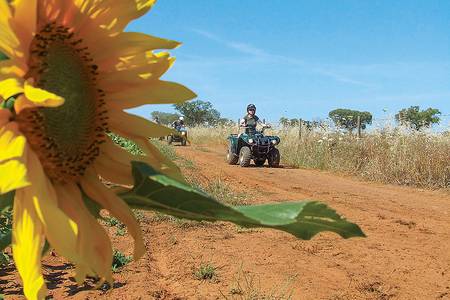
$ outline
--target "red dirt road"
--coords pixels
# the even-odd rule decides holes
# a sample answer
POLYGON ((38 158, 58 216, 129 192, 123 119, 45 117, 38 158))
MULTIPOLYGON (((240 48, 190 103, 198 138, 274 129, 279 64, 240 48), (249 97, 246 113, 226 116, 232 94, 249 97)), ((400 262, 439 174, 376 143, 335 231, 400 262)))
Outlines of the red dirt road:
MULTIPOLYGON (((360 225, 368 237, 345 240, 331 233, 320 234, 310 241, 301 241, 288 234, 271 230, 242 230, 231 224, 180 224, 156 218, 151 214, 146 214, 142 222, 149 254, 139 261, 129 265, 116 275, 116 288, 106 292, 78 288, 69 278, 73 269, 63 266, 58 258, 50 257, 45 258, 47 279, 51 279, 50 292, 54 298, 97 299, 282 299, 283 291, 291 292, 294 299, 450 299, 450 193, 365 182, 324 172, 296 169, 242 168, 224 163, 224 148, 188 147, 177 147, 178 154, 194 162, 195 168, 186 169, 187 174, 194 174, 204 181, 221 179, 236 192, 243 192, 254 196, 247 197, 247 202, 256 203, 309 199, 325 202, 352 221, 360 225), (216 267, 217 279, 210 281, 201 281, 194 278, 193 271, 203 263, 210 263, 216 267)), ((0 286, 8 299, 18 299, 20 291, 16 274, 10 269, 0 271, 0 286)), ((114 237, 115 247, 130 254, 132 245, 129 238, 114 237)))

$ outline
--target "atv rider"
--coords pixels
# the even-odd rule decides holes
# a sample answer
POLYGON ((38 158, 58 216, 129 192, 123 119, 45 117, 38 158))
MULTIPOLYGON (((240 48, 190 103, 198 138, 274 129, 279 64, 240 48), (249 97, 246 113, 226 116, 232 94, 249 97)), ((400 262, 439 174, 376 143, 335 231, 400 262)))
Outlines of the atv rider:
POLYGON ((244 116, 241 121, 240 125, 241 127, 245 127, 245 133, 251 135, 255 134, 256 130, 256 126, 259 124, 263 126, 265 126, 256 115, 256 106, 253 104, 249 104, 247 107, 247 115, 244 116))
POLYGON ((180 116, 178 120, 177 120, 172 123, 172 127, 177 130, 182 127, 184 126, 184 117, 182 116, 180 116))

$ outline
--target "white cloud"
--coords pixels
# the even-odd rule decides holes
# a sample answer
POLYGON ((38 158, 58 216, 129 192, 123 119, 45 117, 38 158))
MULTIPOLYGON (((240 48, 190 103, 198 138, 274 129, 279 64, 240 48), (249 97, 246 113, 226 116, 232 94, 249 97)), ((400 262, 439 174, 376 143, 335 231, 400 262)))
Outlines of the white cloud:
POLYGON ((287 63, 285 64, 300 66, 309 71, 332 79, 346 84, 356 85, 373 89, 374 85, 363 82, 343 75, 331 69, 326 69, 323 67, 319 67, 309 64, 302 60, 295 58, 282 55, 278 55, 272 54, 263 49, 254 46, 248 43, 233 41, 228 41, 222 38, 217 35, 207 31, 198 29, 191 29, 191 31, 210 40, 246 55, 250 55, 254 59, 263 63, 268 61, 282 63, 287 63))

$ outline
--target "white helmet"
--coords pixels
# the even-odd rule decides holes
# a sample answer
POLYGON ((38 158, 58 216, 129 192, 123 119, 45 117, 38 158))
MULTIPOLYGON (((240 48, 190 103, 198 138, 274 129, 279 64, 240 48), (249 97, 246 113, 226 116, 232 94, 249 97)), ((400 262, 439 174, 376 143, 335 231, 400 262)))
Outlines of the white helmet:
POLYGON ((184 121, 184 117, 182 116, 180 116, 179 119, 180 121, 184 121))

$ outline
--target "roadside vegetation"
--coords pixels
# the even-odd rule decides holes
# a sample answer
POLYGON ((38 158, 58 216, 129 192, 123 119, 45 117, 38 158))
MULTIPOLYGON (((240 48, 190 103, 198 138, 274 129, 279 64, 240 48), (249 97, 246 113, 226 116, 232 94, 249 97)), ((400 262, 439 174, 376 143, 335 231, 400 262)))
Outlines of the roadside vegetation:
MULTIPOLYGON (((429 131, 420 131, 400 126, 386 126, 375 128, 363 133, 360 138, 344 129, 327 126, 320 126, 308 128, 304 125, 300 134, 298 126, 284 126, 268 130, 268 134, 281 136, 281 142, 279 146, 283 164, 295 167, 335 171, 357 176, 367 180, 404 185, 409 185, 428 188, 450 188, 450 132, 437 133, 429 131)), ((211 128, 197 126, 190 129, 191 142, 195 145, 226 145, 226 137, 232 132, 237 132, 237 126, 211 128)))
POLYGON ((256 299, 267 300, 289 300, 293 299, 294 283, 297 277, 296 275, 287 277, 285 281, 278 283, 274 283, 272 289, 266 290, 261 287, 261 282, 262 278, 249 272, 244 270, 242 264, 239 269, 235 274, 234 279, 230 287, 228 294, 221 292, 224 299, 229 300, 252 300, 256 299))
MULTIPOLYGON (((353 175, 367 180, 436 189, 442 188, 446 189, 450 188, 450 129, 437 131, 430 129, 441 122, 442 113, 434 108, 421 109, 418 105, 400 110, 391 120, 384 120, 384 124, 378 124, 370 112, 340 108, 330 111, 326 121, 310 121, 299 119, 280 118, 278 125, 265 133, 282 137, 279 147, 283 165, 294 167, 327 170, 353 175)), ((189 141, 202 152, 208 151, 203 145, 226 145, 228 135, 239 131, 236 121, 221 119, 220 114, 209 102, 193 101, 180 106, 175 105, 175 109, 187 119, 189 141)), ((152 116, 160 115, 164 117, 164 113, 153 111, 152 116)))

